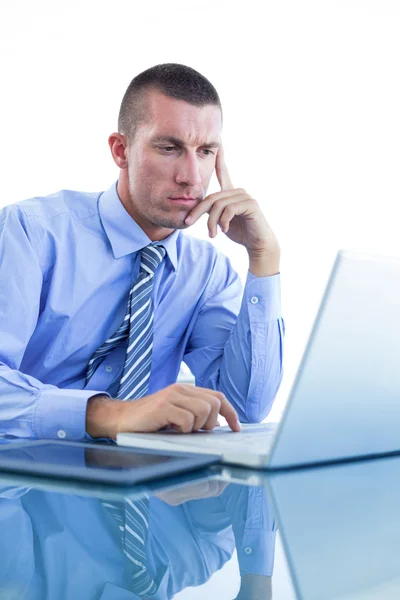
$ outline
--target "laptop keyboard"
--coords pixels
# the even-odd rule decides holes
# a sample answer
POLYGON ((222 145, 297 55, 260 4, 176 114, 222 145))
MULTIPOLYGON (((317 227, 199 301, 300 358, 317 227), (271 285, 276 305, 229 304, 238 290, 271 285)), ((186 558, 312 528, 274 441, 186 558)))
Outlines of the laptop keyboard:
POLYGON ((276 432, 277 424, 271 423, 272 424, 253 425, 247 426, 242 424, 242 431, 238 432, 232 432, 229 427, 222 427, 215 430, 209 434, 201 434, 201 442, 212 445, 214 447, 224 446, 226 448, 228 444, 234 446, 239 446, 254 450, 261 449, 265 449, 266 442, 272 440, 276 432))

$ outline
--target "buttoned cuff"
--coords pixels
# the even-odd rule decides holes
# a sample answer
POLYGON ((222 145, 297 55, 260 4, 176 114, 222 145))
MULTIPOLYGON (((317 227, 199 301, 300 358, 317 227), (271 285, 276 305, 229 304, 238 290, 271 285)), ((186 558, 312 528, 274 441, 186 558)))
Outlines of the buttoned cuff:
POLYGON ((56 389, 42 390, 41 394, 36 403, 33 420, 33 429, 36 437, 40 439, 54 439, 74 441, 79 441, 91 439, 86 432, 86 409, 89 398, 99 394, 110 397, 108 393, 104 391, 85 390, 63 389, 56 389))
POLYGON ((267 576, 272 576, 274 563, 275 542, 276 532, 274 531, 265 532, 258 529, 253 531, 246 529, 241 547, 237 547, 238 561, 241 576, 248 574, 257 574, 267 576))
POLYGON ((249 271, 247 275, 242 304, 247 304, 251 322, 268 321, 272 321, 281 318, 281 295, 280 274, 264 277, 257 277, 249 271))

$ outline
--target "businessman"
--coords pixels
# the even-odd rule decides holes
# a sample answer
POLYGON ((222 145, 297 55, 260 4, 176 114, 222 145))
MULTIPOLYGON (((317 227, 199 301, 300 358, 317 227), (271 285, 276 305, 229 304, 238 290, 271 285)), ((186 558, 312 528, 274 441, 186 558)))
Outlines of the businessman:
POLYGON ((47 197, 28 199, 0 210, 0 432, 22 437, 67 439, 114 438, 119 431, 155 431, 168 425, 184 432, 215 428, 220 413, 235 432, 240 429, 239 422, 260 422, 270 410, 281 380, 284 326, 280 308, 279 244, 258 204, 245 190, 234 188, 225 163, 221 139, 222 110, 217 91, 203 75, 185 65, 161 64, 144 71, 132 80, 123 98, 118 119, 118 131, 109 136, 110 151, 119 171, 119 180, 103 193, 62 191, 47 197), (182 233, 207 212, 209 236, 214 238, 219 230, 248 251, 249 269, 244 289, 229 260, 211 244, 182 233), (182 360, 188 365, 196 379, 196 386, 175 383, 182 360), (215 169, 222 190, 207 196, 207 187, 215 169))
MULTIPOLYGON (((165 501, 152 495, 147 516, 148 529, 142 558, 153 589, 144 594, 135 572, 135 566, 126 555, 132 554, 132 545, 127 545, 119 525, 108 508, 115 503, 115 499, 105 502, 98 498, 75 494, 53 493, 34 488, 0 487, 0 521, 2 525, 0 540, 0 598, 28 598, 32 600, 52 600, 58 598, 85 600, 137 600, 141 598, 166 600, 174 597, 185 589, 201 586, 226 565, 236 551, 239 573, 229 572, 241 587, 236 600, 268 600, 271 596, 271 578, 273 573, 276 531, 277 526, 265 488, 230 484, 219 496, 190 500, 190 495, 196 493, 195 486, 181 486, 179 492, 187 495, 187 500, 171 505, 174 490, 164 493, 165 501)), ((124 498, 121 492, 121 502, 144 510, 139 499, 132 497, 124 498)), ((229 581, 231 588, 235 582, 229 581)))

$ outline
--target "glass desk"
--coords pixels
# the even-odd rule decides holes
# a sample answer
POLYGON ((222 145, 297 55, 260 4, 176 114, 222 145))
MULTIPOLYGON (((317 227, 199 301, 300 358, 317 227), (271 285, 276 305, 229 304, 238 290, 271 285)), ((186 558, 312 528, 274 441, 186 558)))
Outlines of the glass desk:
POLYGON ((234 468, 216 467, 142 487, 120 488, 40 478, 0 474, 0 599, 50 600, 73 599, 125 600, 139 598, 194 600, 264 600, 272 598, 276 600, 383 600, 400 598, 400 458, 391 458, 270 474, 234 468), (141 595, 137 585, 138 569, 128 557, 130 540, 123 539, 120 517, 129 522, 132 512, 143 510, 148 509, 148 528, 140 530, 146 574, 154 587, 151 595, 141 595), (111 510, 112 506, 121 508, 118 516, 111 510))

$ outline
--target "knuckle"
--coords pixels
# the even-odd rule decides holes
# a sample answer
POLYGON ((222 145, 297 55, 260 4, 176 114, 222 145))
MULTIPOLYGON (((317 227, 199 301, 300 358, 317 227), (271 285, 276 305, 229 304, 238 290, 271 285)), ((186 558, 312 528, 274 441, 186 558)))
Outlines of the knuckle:
POLYGON ((202 418, 207 418, 210 414, 212 410, 212 403, 210 402, 204 402, 199 410, 199 416, 202 418))
POLYGON ((221 406, 221 399, 215 396, 210 399, 211 408, 219 410, 221 406))
POLYGON ((166 394, 160 394, 155 397, 154 402, 154 407, 156 411, 158 411, 162 410, 167 403, 168 401, 168 394, 164 393, 166 394))
POLYGON ((194 423, 194 416, 189 413, 183 417, 181 428, 184 433, 188 433, 192 431, 194 423))
POLYGON ((171 385, 170 384, 169 389, 175 393, 184 393, 187 389, 187 384, 177 383, 175 383, 171 385))

